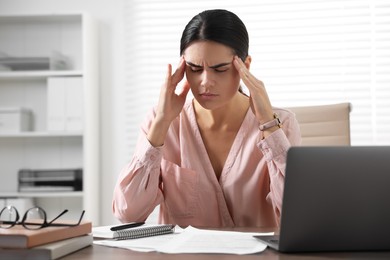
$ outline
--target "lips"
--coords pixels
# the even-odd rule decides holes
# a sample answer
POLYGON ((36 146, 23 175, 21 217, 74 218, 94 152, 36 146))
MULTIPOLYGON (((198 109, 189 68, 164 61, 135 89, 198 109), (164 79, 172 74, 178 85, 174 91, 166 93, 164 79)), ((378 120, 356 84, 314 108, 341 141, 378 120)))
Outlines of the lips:
POLYGON ((219 96, 216 94, 206 93, 202 93, 200 94, 199 95, 199 99, 205 102, 212 101, 213 101, 219 96))
POLYGON ((200 96, 200 98, 205 101, 208 101, 213 100, 219 96, 217 94, 207 93, 202 93, 198 95, 200 96))
POLYGON ((219 96, 217 94, 207 93, 200 93, 199 95, 203 97, 212 97, 219 96))

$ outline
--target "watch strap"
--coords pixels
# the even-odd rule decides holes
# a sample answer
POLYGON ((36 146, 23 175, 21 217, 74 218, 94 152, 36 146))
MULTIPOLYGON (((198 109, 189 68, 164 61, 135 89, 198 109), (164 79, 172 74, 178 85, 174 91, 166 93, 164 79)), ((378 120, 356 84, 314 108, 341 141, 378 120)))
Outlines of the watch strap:
POLYGON ((259 128, 262 131, 264 131, 272 127, 277 126, 280 128, 282 127, 282 126, 281 122, 277 114, 275 112, 273 115, 274 119, 271 120, 265 123, 260 125, 259 128))

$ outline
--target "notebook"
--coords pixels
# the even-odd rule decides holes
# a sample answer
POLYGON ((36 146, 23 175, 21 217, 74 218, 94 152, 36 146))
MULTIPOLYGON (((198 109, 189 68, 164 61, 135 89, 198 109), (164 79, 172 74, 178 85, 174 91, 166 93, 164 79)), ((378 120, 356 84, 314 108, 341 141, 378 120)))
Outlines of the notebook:
POLYGON ((280 231, 278 236, 257 236, 255 237, 278 251, 285 252, 343 251, 390 250, 390 146, 368 146, 364 147, 293 147, 288 150, 280 231))
POLYGON ((15 225, 14 227, 7 229, 0 228, 0 248, 29 248, 53 242, 65 239, 83 235, 91 233, 92 229, 92 223, 89 221, 82 221, 79 225, 70 227, 66 226, 61 227, 51 226, 36 230, 30 230, 26 229, 21 225, 15 225))
POLYGON ((146 224, 141 226, 122 230, 114 231, 109 230, 113 226, 105 226, 93 227, 92 230, 93 236, 97 238, 109 238, 118 240, 139 238, 173 233, 175 229, 175 225, 167 224, 146 224))

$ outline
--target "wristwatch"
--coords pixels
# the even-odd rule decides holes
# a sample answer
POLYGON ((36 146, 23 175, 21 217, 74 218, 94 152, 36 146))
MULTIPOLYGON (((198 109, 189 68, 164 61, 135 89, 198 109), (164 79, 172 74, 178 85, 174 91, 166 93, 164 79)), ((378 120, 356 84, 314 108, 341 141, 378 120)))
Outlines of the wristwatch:
POLYGON ((282 127, 282 124, 277 114, 275 112, 273 115, 274 119, 265 123, 260 125, 259 128, 262 131, 264 131, 272 127, 277 126, 280 128, 282 127))

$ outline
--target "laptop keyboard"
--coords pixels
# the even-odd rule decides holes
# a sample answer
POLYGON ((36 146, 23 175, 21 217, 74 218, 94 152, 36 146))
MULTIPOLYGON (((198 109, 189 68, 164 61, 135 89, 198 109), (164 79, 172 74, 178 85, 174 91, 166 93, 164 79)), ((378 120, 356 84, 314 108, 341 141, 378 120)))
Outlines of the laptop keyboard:
POLYGON ((257 236, 260 238, 264 240, 269 241, 269 242, 278 244, 279 242, 279 235, 271 235, 269 236, 257 236))

